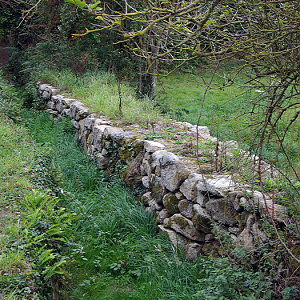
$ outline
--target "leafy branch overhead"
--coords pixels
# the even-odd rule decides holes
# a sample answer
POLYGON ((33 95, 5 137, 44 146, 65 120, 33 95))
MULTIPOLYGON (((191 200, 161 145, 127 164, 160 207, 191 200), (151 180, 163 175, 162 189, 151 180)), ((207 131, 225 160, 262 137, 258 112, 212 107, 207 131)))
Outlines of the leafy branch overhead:
MULTIPOLYGON (((208 1, 195 0, 191 1, 151 1, 147 0, 141 1, 98 1, 64 0, 87 10, 95 16, 97 30, 109 29, 119 34, 119 42, 126 42, 126 46, 137 55, 145 57, 158 58, 163 60, 186 59, 183 54, 189 54, 188 59, 198 56, 237 56, 244 59, 255 66, 266 59, 275 59, 281 56, 289 57, 298 51, 297 36, 299 32, 299 1, 287 1, 283 2, 273 1, 224 1, 220 0, 208 1), (158 51, 151 51, 151 47, 146 47, 147 42, 152 42, 158 51)), ((86 33, 91 32, 87 28, 86 33)))
MULTIPOLYGON (((101 2, 97 1, 88 2, 76 0, 66 0, 66 1, 77 5, 93 13, 97 22, 98 31, 106 29, 112 30, 120 35, 119 42, 125 43, 127 47, 137 55, 146 58, 157 58, 163 60, 183 60, 182 53, 190 51, 191 57, 195 57, 199 51, 205 52, 206 45, 201 43, 201 36, 206 27, 214 23, 212 18, 217 6, 222 0, 216 0, 211 2, 198 0, 192 1, 180 1, 176 2, 172 1, 146 1, 129 3, 126 1, 119 3, 112 1, 101 2), (153 47, 158 49, 153 52, 153 47)), ((84 34, 89 33, 88 28, 84 34)))
MULTIPOLYGON (((263 141, 267 141, 273 136, 282 143, 290 128, 297 120, 300 113, 299 95, 299 82, 300 54, 299 50, 300 30, 300 2, 295 0, 279 1, 216 0, 212 1, 199 0, 187 1, 173 1, 169 0, 151 1, 96 1, 65 0, 81 7, 95 16, 94 30, 86 29, 86 32, 107 30, 118 35, 117 41, 136 55, 146 60, 147 64, 146 73, 153 75, 152 86, 154 90, 151 95, 155 95, 156 77, 159 73, 158 62, 163 61, 167 62, 186 61, 198 57, 204 57, 214 60, 222 61, 231 58, 238 59, 241 63, 236 72, 245 71, 249 79, 246 83, 248 87, 256 89, 262 92, 256 98, 252 100, 253 106, 251 118, 260 138, 259 144, 261 149, 263 141), (286 129, 282 135, 276 134, 276 129, 282 119, 286 121, 286 129)), ((227 81, 230 85, 234 80, 234 76, 227 81)))

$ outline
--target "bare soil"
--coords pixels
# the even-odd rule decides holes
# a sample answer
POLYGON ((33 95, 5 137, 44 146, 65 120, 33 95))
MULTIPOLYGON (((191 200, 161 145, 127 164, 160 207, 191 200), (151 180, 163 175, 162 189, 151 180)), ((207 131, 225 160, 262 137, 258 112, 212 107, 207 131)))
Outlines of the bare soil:
POLYGON ((9 56, 9 51, 6 47, 2 46, 0 46, 0 68, 3 67, 4 67, 8 64, 9 56))

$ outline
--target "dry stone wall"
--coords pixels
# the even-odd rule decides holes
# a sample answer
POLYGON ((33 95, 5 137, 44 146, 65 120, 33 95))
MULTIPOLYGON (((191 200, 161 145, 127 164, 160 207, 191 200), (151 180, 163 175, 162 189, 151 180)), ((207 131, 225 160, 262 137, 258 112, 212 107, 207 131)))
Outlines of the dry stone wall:
MULTIPOLYGON (((37 89, 39 97, 44 101, 49 113, 57 117, 69 116, 76 131, 76 137, 88 154, 97 161, 99 168, 114 172, 118 171, 128 186, 143 193, 137 198, 145 205, 146 209, 153 211, 157 216, 157 223, 159 230, 166 233, 174 246, 181 245, 185 252, 187 258, 191 259, 200 254, 223 254, 218 238, 223 233, 229 238, 234 246, 252 250, 267 239, 260 227, 258 220, 261 216, 272 216, 279 225, 285 222, 285 208, 276 204, 269 195, 256 191, 230 174, 215 172, 210 161, 198 165, 194 158, 181 156, 172 152, 172 142, 168 141, 160 142, 147 139, 144 129, 135 124, 118 126, 118 122, 103 116, 90 113, 83 103, 75 99, 71 99, 59 94, 57 89, 46 84, 38 84, 37 89)), ((168 126, 176 129, 177 135, 181 133, 195 140, 198 132, 200 142, 206 145, 212 143, 218 143, 218 148, 238 147, 235 142, 220 143, 214 137, 210 136, 208 128, 204 126, 196 126, 188 123, 174 122, 168 126)), ((273 172, 271 167, 265 164, 265 176, 271 176, 273 172)), ((213 158, 217 153, 212 153, 213 158)), ((252 161, 257 159, 252 156, 252 161)))

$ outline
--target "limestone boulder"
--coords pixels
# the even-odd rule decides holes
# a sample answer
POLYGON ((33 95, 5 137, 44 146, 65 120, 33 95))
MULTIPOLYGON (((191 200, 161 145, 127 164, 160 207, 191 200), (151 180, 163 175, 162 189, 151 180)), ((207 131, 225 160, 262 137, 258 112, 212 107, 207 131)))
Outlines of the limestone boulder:
POLYGON ((55 113, 58 114, 58 111, 56 111, 55 105, 56 104, 52 102, 54 101, 49 100, 46 104, 46 108, 47 108, 49 113, 50 111, 54 112, 55 109, 55 113))
POLYGON ((159 211, 163 209, 163 207, 160 203, 159 205, 155 199, 151 199, 148 204, 151 212, 152 211, 154 212, 159 211))
POLYGON ((193 204, 192 202, 187 200, 188 199, 181 199, 178 204, 178 208, 180 212, 183 216, 187 218, 192 219, 194 213, 193 212, 193 204))
POLYGON ((169 212, 165 209, 163 209, 157 212, 157 216, 156 220, 158 224, 162 224, 166 218, 169 218, 171 216, 169 212))
POLYGON ((63 109, 63 111, 61 113, 62 116, 67 116, 71 118, 71 109, 70 108, 67 108, 63 109))
POLYGON ((69 98, 62 97, 61 101, 63 105, 64 109, 66 109, 70 108, 70 106, 73 102, 77 101, 77 100, 69 98))
POLYGON ((188 239, 181 235, 177 233, 173 230, 168 228, 166 228, 162 225, 158 225, 158 228, 160 232, 166 234, 173 245, 175 249, 178 249, 178 247, 182 247, 186 244, 188 243, 188 239))
POLYGON ((141 201, 144 205, 148 205, 149 203, 153 198, 151 192, 146 192, 148 193, 144 193, 140 199, 140 203, 141 201))
POLYGON ((151 167, 148 159, 145 158, 145 155, 142 161, 141 170, 143 175, 147 175, 148 177, 152 174, 151 171, 151 167))
POLYGON ((150 183, 149 176, 143 176, 142 179, 142 183, 144 187, 149 189, 150 187, 150 183))
POLYGON ((163 197, 168 193, 167 189, 165 187, 162 182, 161 178, 157 176, 153 175, 151 175, 151 176, 149 179, 149 183, 150 189, 152 192, 153 196, 157 201, 158 203, 162 204, 163 197))
POLYGON ((231 226, 235 225, 238 221, 239 219, 239 215, 229 200, 225 198, 211 198, 206 204, 206 210, 211 217, 216 221, 217 221, 222 224, 226 225, 231 226))
POLYGON ((197 195, 197 184, 199 181, 203 181, 203 175, 195 173, 191 173, 188 178, 184 181, 180 187, 180 192, 189 200, 196 201, 197 195))
POLYGON ((190 172, 183 163, 179 161, 178 157, 174 154, 170 152, 165 152, 160 159, 160 165, 161 181, 165 188, 172 192, 174 192, 179 189, 180 186, 185 179, 189 176, 190 172))
POLYGON ((205 234, 204 233, 197 230, 194 226, 193 222, 180 214, 175 214, 172 216, 164 220, 164 226, 171 228, 176 231, 176 232, 181 234, 187 238, 191 240, 200 242, 204 242, 205 238, 205 234))
POLYGON ((144 142, 144 147, 146 152, 153 153, 159 150, 163 150, 165 147, 166 146, 158 142, 146 140, 144 142))
POLYGON ((229 175, 212 175, 210 176, 206 176, 201 180, 197 183, 197 189, 200 191, 204 192, 208 192, 213 195, 225 197, 230 191, 233 191, 236 186, 235 182, 233 182, 232 177, 229 175))
POLYGON ((217 139, 211 136, 209 132, 209 130, 207 126, 201 126, 193 125, 188 128, 188 132, 194 136, 197 136, 197 126, 198 128, 198 134, 199 138, 204 140, 211 141, 217 141, 217 139))
POLYGON ((52 89, 54 89, 50 86, 46 84, 40 84, 39 86, 38 84, 38 89, 37 89, 39 97, 43 99, 46 102, 50 100, 52 95, 52 89))
POLYGON ((196 257, 197 257, 202 254, 202 251, 204 244, 200 243, 190 242, 183 246, 184 250, 185 257, 188 261, 192 261, 196 259, 196 257))
POLYGON ((127 168, 121 175, 121 176, 127 185, 131 187, 138 187, 136 186, 142 187, 142 177, 140 168, 143 156, 142 152, 140 152, 131 162, 129 166, 127 168))
POLYGON ((59 95, 57 96, 52 96, 52 99, 51 100, 55 103, 55 107, 58 112, 60 113, 62 112, 64 108, 68 108, 64 105, 63 100, 63 96, 59 95))
POLYGON ((103 138, 105 139, 109 139, 111 138, 111 134, 114 133, 118 132, 119 133, 125 131, 121 128, 109 126, 106 126, 103 133, 103 138))
POLYGON ((83 119, 89 115, 89 113, 88 109, 84 107, 82 103, 79 101, 74 101, 76 102, 72 102, 70 106, 70 114, 71 118, 76 119, 74 120, 78 121, 82 119, 83 119))
POLYGON ((88 130, 92 131, 96 118, 92 117, 89 117, 88 115, 88 117, 84 119, 82 123, 84 127, 88 130))
POLYGON ((178 248, 182 248, 184 252, 185 256, 188 261, 193 261, 196 257, 200 255, 202 250, 203 244, 189 241, 188 239, 172 230, 164 227, 161 225, 158 226, 160 232, 165 233, 173 244, 174 250, 177 250, 178 248))
POLYGON ((157 150, 159 151, 155 151, 151 156, 149 160, 150 168, 151 168, 151 172, 155 172, 154 171, 159 165, 160 167, 160 160, 167 151, 165 150, 157 150))
POLYGON ((197 194, 196 203, 200 205, 200 206, 204 208, 206 207, 206 203, 208 202, 210 198, 208 192, 201 192, 201 191, 197 189, 197 194))
POLYGON ((112 126, 112 122, 104 116, 102 116, 98 118, 95 121, 94 126, 99 126, 103 125, 112 126))
POLYGON ((252 215, 248 217, 246 224, 246 226, 242 232, 240 233, 235 241, 237 247, 246 249, 248 251, 253 251, 255 248, 253 234, 251 234, 252 227, 255 222, 255 219, 252 215))
POLYGON ((93 130, 94 138, 94 146, 97 152, 98 151, 102 151, 103 146, 102 145, 104 130, 108 127, 110 127, 107 125, 97 125, 99 126, 94 126, 93 130))
POLYGON ((133 133, 129 132, 127 132, 121 131, 111 132, 110 136, 113 142, 114 147, 116 147, 123 146, 127 144, 130 139, 131 141, 133 133))

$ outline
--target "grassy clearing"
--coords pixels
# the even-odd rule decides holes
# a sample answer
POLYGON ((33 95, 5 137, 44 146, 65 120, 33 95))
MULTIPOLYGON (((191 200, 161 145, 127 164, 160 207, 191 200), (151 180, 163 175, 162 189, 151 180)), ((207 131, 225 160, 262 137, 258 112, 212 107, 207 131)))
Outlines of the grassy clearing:
POLYGON ((244 133, 240 131, 249 124, 249 118, 244 114, 250 110, 250 101, 253 96, 253 91, 252 93, 241 86, 242 78, 233 84, 228 86, 230 72, 216 75, 213 79, 204 101, 203 99, 206 89, 210 82, 213 70, 207 70, 203 69, 197 74, 180 73, 161 78, 159 79, 158 98, 157 100, 160 105, 165 107, 166 112, 170 113, 177 119, 189 122, 193 124, 197 124, 202 104, 203 108, 200 120, 200 125, 209 127, 213 136, 217 136, 222 140, 226 140, 235 139, 241 141, 246 142, 244 133))
MULTIPOLYGON (((254 108, 254 104, 260 96, 261 90, 255 90, 244 87, 244 76, 240 75, 235 79, 234 83, 229 84, 232 76, 229 65, 226 71, 217 73, 213 79, 210 88, 207 92, 204 102, 203 101, 206 88, 210 81, 213 74, 214 70, 203 69, 194 74, 184 73, 172 74, 167 77, 160 78, 157 99, 156 101, 163 112, 170 114, 176 119, 189 122, 193 124, 197 124, 202 104, 203 108, 200 120, 200 125, 208 126, 212 135, 217 137, 221 140, 236 140, 243 149, 249 149, 253 152, 257 151, 258 145, 258 137, 261 133, 262 125, 259 125, 265 116, 256 112, 263 107, 265 102, 262 102, 254 108)), ((295 176, 292 171, 287 159, 284 155, 279 143, 279 137, 282 136, 290 121, 296 113, 296 109, 292 109, 285 113, 279 122, 277 128, 278 136, 273 135, 273 138, 265 143, 263 149, 263 155, 264 159, 280 168, 285 173, 294 178, 295 176)), ((300 169, 300 129, 299 122, 294 122, 290 129, 286 134, 285 140, 283 144, 283 148, 296 171, 299 175, 300 169)))
POLYGON ((62 299, 69 299, 177 299, 271 299, 272 292, 271 285, 265 275, 259 272, 250 272, 247 268, 235 265, 227 259, 217 259, 199 258, 192 263, 185 261, 179 250, 175 252, 169 241, 157 232, 153 215, 145 210, 126 190, 123 184, 115 178, 110 178, 102 172, 98 171, 96 166, 78 147, 70 132, 70 124, 65 122, 55 124, 44 114, 28 115, 26 123, 39 143, 51 144, 52 152, 48 159, 48 174, 52 174, 52 182, 61 199, 61 203, 69 211, 81 216, 75 223, 74 233, 75 243, 65 254, 71 258, 72 263, 67 268, 69 275, 60 289, 62 299))
POLYGON ((152 101, 146 98, 141 100, 136 98, 134 90, 129 84, 125 82, 121 83, 121 91, 122 105, 121 114, 119 109, 120 97, 118 83, 114 75, 110 73, 87 73, 83 76, 79 77, 75 76, 71 71, 66 71, 59 73, 54 73, 50 71, 44 71, 38 79, 48 83, 51 83, 61 88, 70 93, 71 96, 81 100, 92 112, 100 112, 112 118, 122 118, 125 122, 138 123, 148 123, 162 119, 161 115, 159 110, 154 108, 154 105, 152 101))

